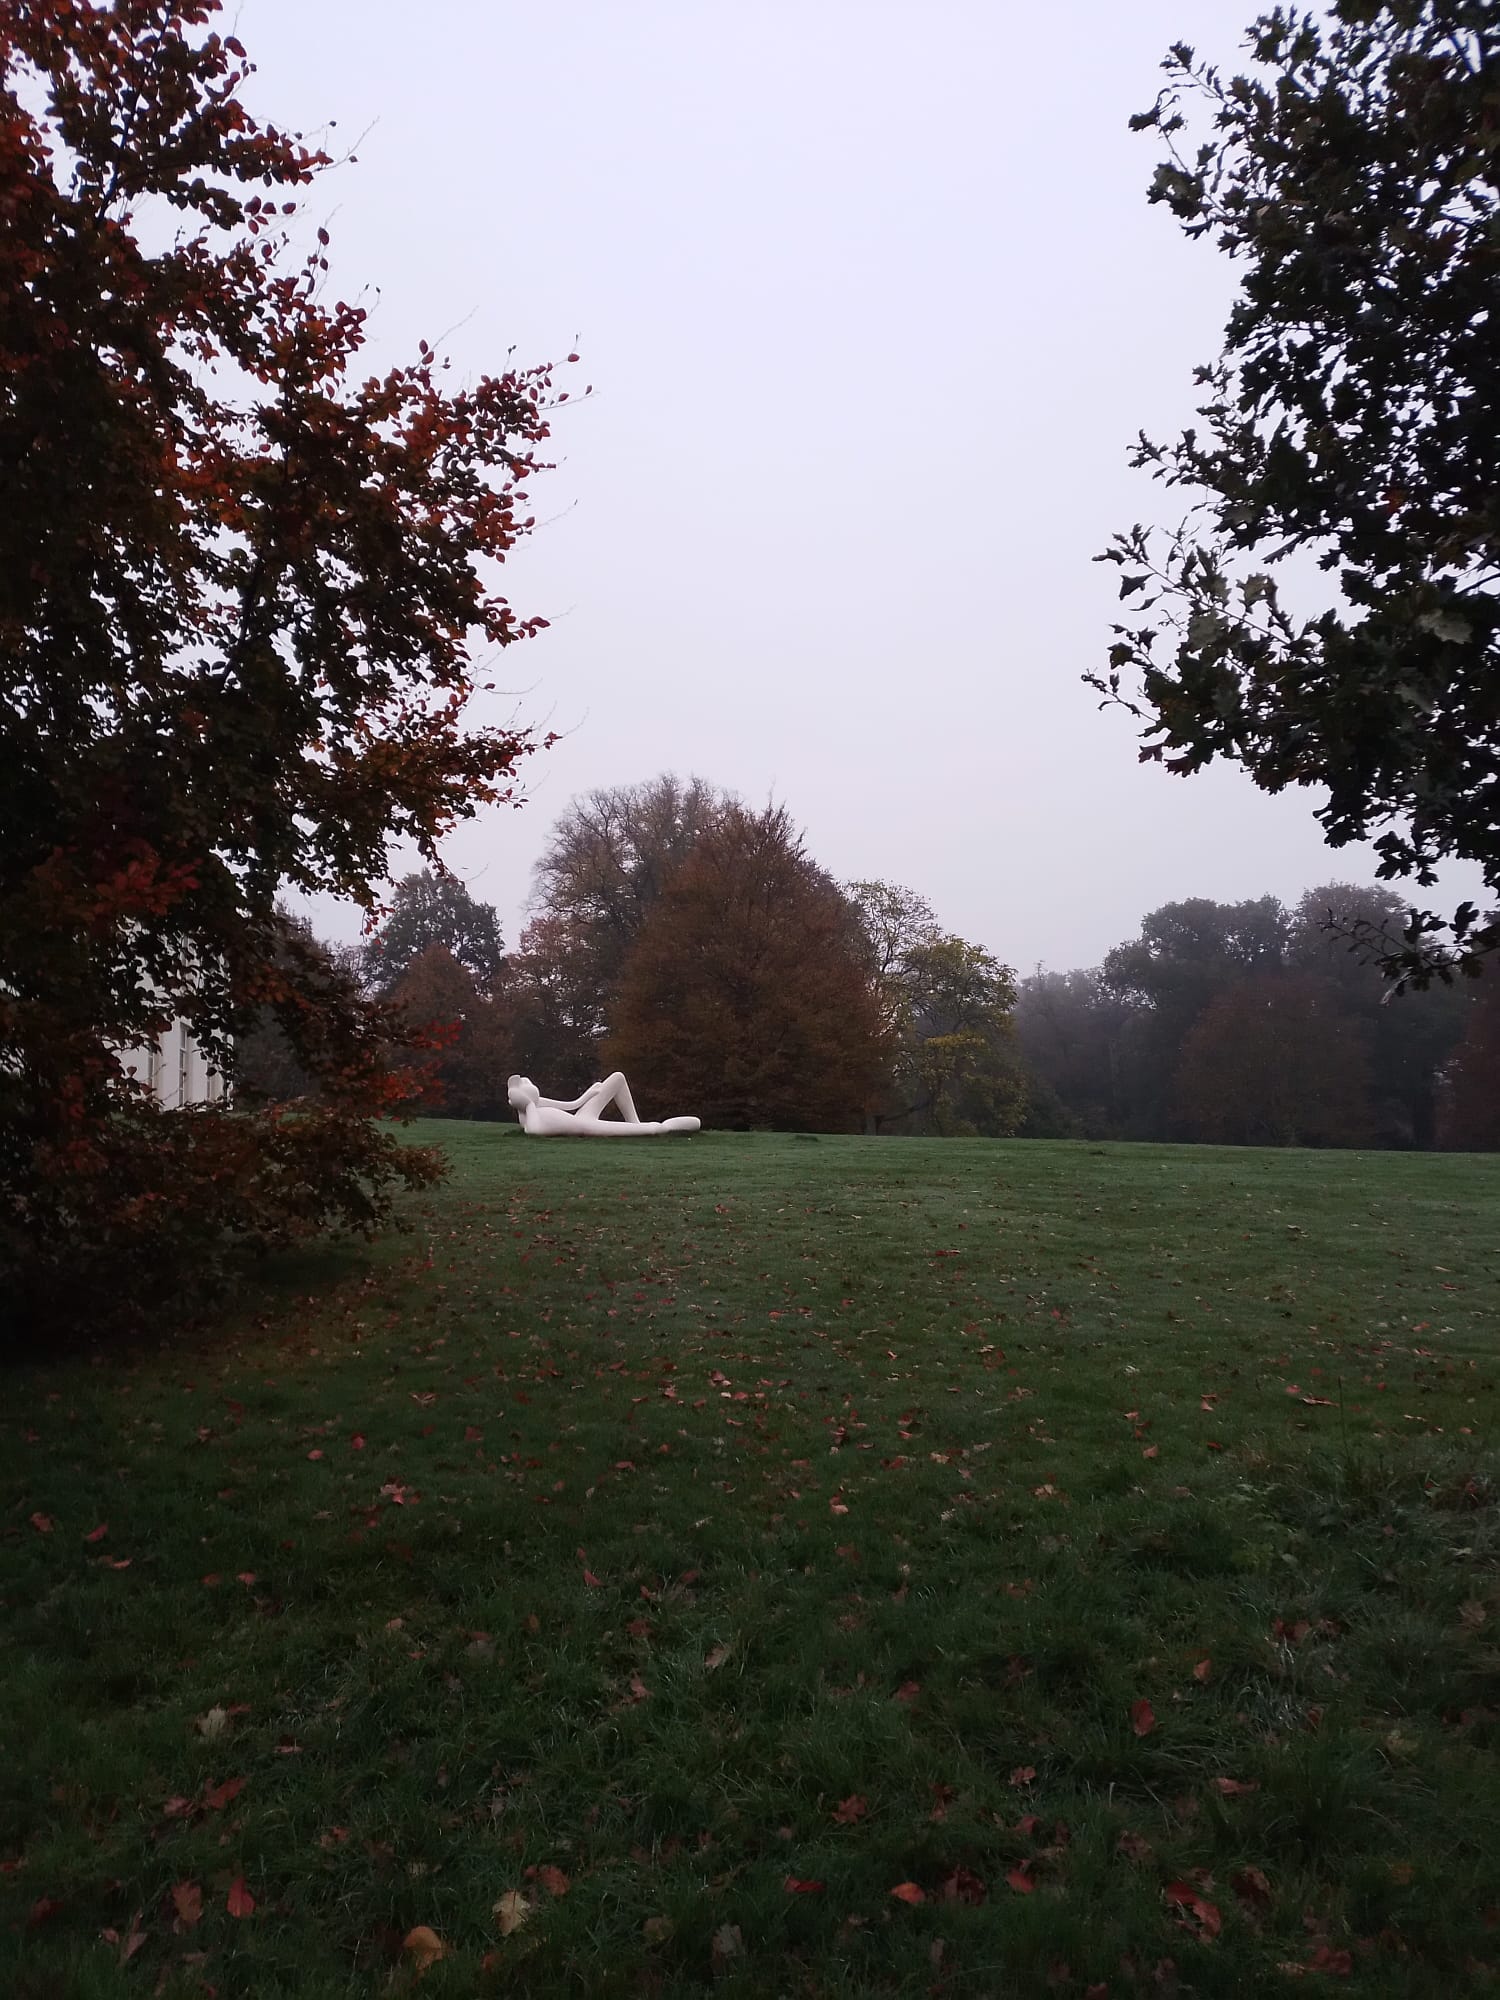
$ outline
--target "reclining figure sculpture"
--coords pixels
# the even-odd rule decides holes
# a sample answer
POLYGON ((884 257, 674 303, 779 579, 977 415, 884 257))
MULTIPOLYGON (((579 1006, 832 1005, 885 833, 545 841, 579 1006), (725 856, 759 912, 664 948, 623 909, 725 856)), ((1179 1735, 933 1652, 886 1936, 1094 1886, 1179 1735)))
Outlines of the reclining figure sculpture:
POLYGON ((591 1086, 576 1100, 560 1101, 544 1097, 530 1078, 514 1075, 508 1078, 508 1103, 517 1110, 521 1126, 528 1136, 640 1137, 699 1132, 701 1121, 696 1117, 677 1117, 655 1122, 641 1121, 623 1073, 616 1072, 591 1086), (606 1119, 602 1113, 611 1106, 618 1107, 619 1118, 606 1119))

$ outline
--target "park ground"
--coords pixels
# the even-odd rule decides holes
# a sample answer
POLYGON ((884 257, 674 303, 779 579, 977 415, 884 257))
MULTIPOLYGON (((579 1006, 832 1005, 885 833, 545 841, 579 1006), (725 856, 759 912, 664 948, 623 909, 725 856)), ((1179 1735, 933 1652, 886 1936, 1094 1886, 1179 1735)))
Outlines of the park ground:
POLYGON ((1500 1981, 1500 1158, 713 1135, 635 1147, 527 1143, 512 1128, 430 1124, 454 1161, 449 1184, 410 1205, 411 1233, 258 1275, 214 1328, 0 1376, 0 1992, 25 2000, 141 1995, 594 1994, 1107 1996, 1479 1992, 1500 1981))

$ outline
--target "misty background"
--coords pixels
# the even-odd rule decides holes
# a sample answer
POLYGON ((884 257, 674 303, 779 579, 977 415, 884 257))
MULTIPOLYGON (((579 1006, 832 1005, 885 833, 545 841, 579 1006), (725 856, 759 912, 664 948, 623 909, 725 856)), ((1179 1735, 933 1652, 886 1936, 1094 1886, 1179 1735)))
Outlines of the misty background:
MULTIPOLYGON (((1091 562, 1115 528, 1176 515, 1176 499, 1125 464, 1136 430, 1169 434, 1193 420, 1192 368, 1216 354, 1235 269, 1144 199, 1161 141, 1126 126, 1156 95, 1160 57, 1179 38, 1232 67, 1254 0, 1081 0, 1044 12, 991 0, 780 0, 736 9, 697 0, 519 6, 488 1, 244 0, 234 20, 259 66, 249 103, 358 160, 320 182, 297 231, 331 230, 331 289, 371 306, 371 371, 435 343, 460 378, 580 352, 533 503, 539 526, 506 567, 505 594, 551 629, 500 656, 475 720, 518 719, 562 738, 525 764, 525 810, 491 809, 450 837, 444 859, 516 939, 545 832, 573 795, 674 770, 789 809, 831 874, 911 883, 949 926, 1020 968, 1093 964, 1151 908, 1182 896, 1295 898, 1313 882, 1375 879, 1369 850, 1325 848, 1309 791, 1269 798, 1227 768, 1184 781, 1138 762, 1131 721, 1080 684, 1108 645, 1117 573, 1091 562)), ((360 913, 330 901, 307 906, 322 935, 354 939, 360 913)), ((1478 887, 1477 870, 1443 875, 1455 898, 1478 887)))

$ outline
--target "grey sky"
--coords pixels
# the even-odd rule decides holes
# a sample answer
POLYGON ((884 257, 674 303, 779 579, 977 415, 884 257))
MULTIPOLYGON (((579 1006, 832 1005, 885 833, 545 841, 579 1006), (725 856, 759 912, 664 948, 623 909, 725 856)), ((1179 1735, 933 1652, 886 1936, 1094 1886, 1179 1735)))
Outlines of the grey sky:
MULTIPOLYGON (((446 858, 517 936, 531 865, 548 826, 574 792, 678 770, 790 807, 817 858, 837 876, 886 876, 926 893, 944 922, 1022 968, 1093 963, 1160 902, 1197 893, 1228 899, 1374 875, 1367 853, 1323 847, 1307 793, 1270 800, 1229 770, 1180 781, 1137 763, 1128 717, 1099 711, 1078 676, 1100 662, 1114 610, 1113 574, 1089 561, 1113 529, 1171 506, 1124 458, 1137 428, 1167 432, 1192 418, 1191 366, 1216 352, 1233 271, 1143 198, 1160 142, 1126 132, 1128 115, 1153 100, 1161 54, 1178 37, 1231 60, 1255 0, 1078 0, 1044 9, 995 0, 532 0, 245 0, 232 17, 259 68, 252 99, 268 116, 312 130, 331 118, 360 159, 314 189, 307 226, 328 222, 338 295, 367 292, 377 366, 441 336, 460 374, 581 352, 595 395, 558 418, 552 472, 532 490, 542 528, 508 567, 507 595, 553 627, 500 661, 518 715, 566 734, 528 767, 525 810, 490 813, 452 837, 446 858)), ((350 917, 328 906, 314 913, 326 934, 353 935, 350 917)))

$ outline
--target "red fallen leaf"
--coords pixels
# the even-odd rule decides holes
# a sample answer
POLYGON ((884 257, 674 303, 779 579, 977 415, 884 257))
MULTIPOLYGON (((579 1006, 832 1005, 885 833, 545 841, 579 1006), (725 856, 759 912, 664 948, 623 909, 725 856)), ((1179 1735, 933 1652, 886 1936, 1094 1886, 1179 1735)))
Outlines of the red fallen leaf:
POLYGON ((1280 1617, 1273 1621, 1272 1632, 1273 1637, 1293 1646, 1299 1645, 1312 1629, 1310 1621, 1303 1618, 1290 1623, 1280 1617))
POLYGON ((226 1898, 226 1907, 230 1915, 238 1919, 248 1918, 256 1909, 256 1903, 242 1876, 235 1879, 229 1888, 226 1898))
POLYGON ((913 1906, 926 1902, 925 1892, 914 1882, 906 1881, 894 1886, 889 1893, 892 1898, 913 1906))
POLYGON ((256 1572, 245 1572, 237 1573, 236 1580, 240 1582, 247 1587, 253 1587, 258 1580, 256 1572))
POLYGON ((1212 1664, 1210 1658, 1206 1657, 1196 1663, 1192 1670, 1194 1679, 1202 1683, 1206 1683, 1210 1677, 1212 1664))
POLYGON ((185 1928, 191 1928, 198 1923, 202 1914, 202 1888, 197 1883, 185 1881, 174 1884, 170 1893, 178 1919, 185 1928))
POLYGON ((850 1795, 835 1807, 833 1817, 837 1824, 854 1825, 868 1813, 868 1801, 863 1795, 850 1795))
POLYGON ((325 1456, 322 1450, 316 1448, 309 1451, 306 1455, 309 1461, 319 1461, 325 1456))
POLYGON ((1126 1859, 1137 1864, 1144 1864, 1154 1859, 1154 1850, 1148 1840, 1137 1832, 1127 1830, 1121 1833, 1116 1843, 1116 1852, 1126 1859))
POLYGON ((646 1701, 650 1698, 650 1690, 644 1683, 639 1673, 632 1673, 629 1684, 632 1700, 636 1702, 646 1701))
POLYGON ((1207 1449, 1214 1452, 1223 1452, 1225 1447, 1221 1441, 1211 1439, 1207 1441, 1207 1449))
POLYGON ((1031 1766, 1016 1767, 1010 1774, 1009 1782, 1012 1787, 1021 1787, 1031 1784, 1037 1776, 1036 1768, 1031 1766))
POLYGON ((1143 1697, 1138 1699, 1131 1705, 1130 1714, 1132 1729, 1137 1736, 1142 1738, 1151 1733, 1156 1727, 1156 1719, 1153 1708, 1149 1700, 1143 1697))
POLYGON ((108 1532, 108 1523, 102 1523, 93 1530, 83 1536, 86 1543, 95 1544, 102 1540, 108 1532))
POLYGON ((900 1686, 892 1698, 903 1705, 909 1705, 917 1699, 921 1691, 920 1683, 914 1681, 907 1681, 900 1686))
POLYGON ((1155 1459, 1159 1454, 1159 1447, 1155 1444, 1143 1448, 1142 1455, 1144 1459, 1155 1459))
POLYGON ((204 1587, 215 1588, 222 1582, 222 1575, 218 1573, 211 1573, 202 1577, 201 1582, 204 1587))
POLYGON ((784 1880, 783 1886, 786 1893, 801 1895, 824 1893, 826 1885, 823 1880, 797 1878, 789 1874, 784 1880))
POLYGON ((1028 1864, 1023 1863, 1007 1872, 1006 1881, 1013 1891, 1022 1894, 1033 1894, 1036 1885, 1030 1873, 1028 1864))
POLYGON ((543 1864, 534 1869, 528 1868, 526 1872, 527 1877, 536 1880, 552 1897, 561 1898, 567 1894, 571 1886, 571 1879, 564 1871, 552 1864, 543 1864))
POLYGON ((1017 1822, 1016 1831, 1025 1837, 1029 1838, 1033 1836, 1041 1824, 1040 1818, 1034 1814, 1029 1814, 1024 1816, 1017 1822))
POLYGON ((244 1777, 234 1777, 217 1786, 205 1790, 202 1796, 202 1804, 209 1810, 219 1810, 231 1802, 244 1788, 247 1781, 244 1777))
POLYGON ((122 1559, 105 1559, 109 1568, 120 1571, 130 1568, 133 1560, 127 1557, 122 1559))
POLYGON ((45 1535, 54 1532, 55 1522, 52 1517, 40 1512, 33 1512, 30 1517, 30 1523, 36 1531, 45 1535))
POLYGON ((60 1912, 63 1907, 61 1900, 48 1896, 44 1896, 37 1899, 29 1908, 27 1921, 30 1926, 37 1926, 47 1921, 60 1912))
POLYGON ((587 1587, 601 1587, 601 1581, 588 1567, 586 1553, 581 1547, 576 1550, 576 1555, 583 1567, 583 1581, 587 1587))
POLYGON ((1335 1949, 1324 1944, 1317 1948, 1308 1964, 1308 1969, 1340 1976, 1349 1976, 1353 1969, 1352 1953, 1347 1949, 1335 1949))
POLYGON ((983 1903, 987 1897, 987 1889, 983 1880, 967 1868, 960 1866, 941 1884, 938 1892, 940 1900, 975 1905, 983 1903))
POLYGON ((182 1796, 172 1796, 165 1801, 162 1810, 165 1817, 170 1818, 185 1817, 193 1810, 192 1801, 182 1796))
POLYGON ((1245 1902, 1258 1907, 1269 1906, 1272 1900, 1271 1886, 1263 1871, 1256 1866, 1248 1866, 1231 1875, 1231 1885, 1237 1895, 1245 1902))
POLYGON ((1211 1782, 1221 1795, 1228 1797, 1252 1794, 1260 1789, 1257 1781, 1243 1782, 1227 1777, 1217 1777, 1211 1782))
POLYGON ((475 1425, 467 1425, 464 1434, 464 1442, 473 1443, 481 1442, 483 1438, 483 1430, 475 1425))
POLYGON ((355 1450, 363 1450, 366 1445, 366 1441, 363 1435, 355 1433, 350 1437, 350 1447, 355 1450))
POLYGON ((650 1637, 653 1628, 648 1620, 644 1618, 635 1618, 628 1622, 626 1629, 629 1636, 640 1639, 650 1637))
POLYGON ((1191 1929, 1195 1923, 1202 1940, 1207 1941, 1217 1938, 1222 1928, 1222 1917, 1218 1908, 1203 1897, 1191 1882, 1179 1881, 1168 1885, 1163 1891, 1163 1898, 1169 1904, 1185 1912, 1191 1921, 1183 1926, 1191 1929))

